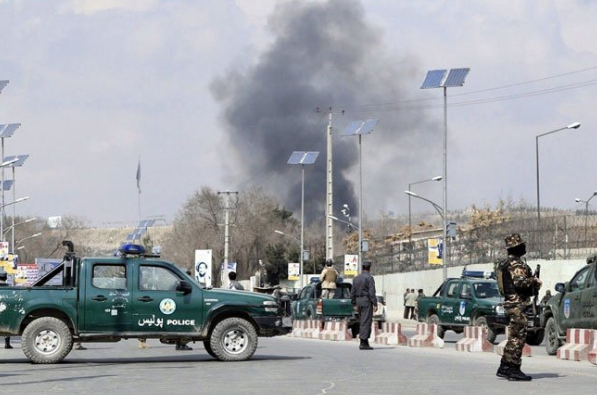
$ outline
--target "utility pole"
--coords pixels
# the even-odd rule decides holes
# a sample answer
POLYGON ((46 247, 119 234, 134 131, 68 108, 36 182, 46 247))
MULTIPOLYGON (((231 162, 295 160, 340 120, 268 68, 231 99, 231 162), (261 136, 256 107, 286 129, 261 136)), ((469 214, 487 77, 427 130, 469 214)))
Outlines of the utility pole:
POLYGON ((224 225, 225 229, 224 244, 224 270, 221 271, 221 284, 224 284, 224 280, 223 275, 227 266, 229 258, 229 251, 230 237, 229 228, 230 224, 229 215, 231 208, 229 199, 230 195, 234 195, 238 196, 238 192, 224 191, 226 192, 218 192, 218 195, 224 195, 224 201, 225 221, 224 225))
MULTIPOLYGON (((325 211, 326 219, 326 259, 334 259, 333 236, 333 220, 329 217, 333 215, 333 163, 332 130, 332 124, 334 119, 334 115, 343 115, 344 111, 333 113, 331 106, 328 111, 328 123, 326 135, 327 152, 326 173, 326 213, 325 211)), ((316 112, 320 112, 319 108, 317 108, 316 112)))

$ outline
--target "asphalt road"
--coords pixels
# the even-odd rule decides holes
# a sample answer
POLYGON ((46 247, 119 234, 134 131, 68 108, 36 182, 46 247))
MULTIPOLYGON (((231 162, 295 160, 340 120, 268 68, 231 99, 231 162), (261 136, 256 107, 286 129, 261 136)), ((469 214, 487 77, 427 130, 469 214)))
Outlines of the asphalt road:
POLYGON ((33 365, 23 356, 18 338, 13 340, 14 350, 0 349, 0 394, 157 394, 164 395, 193 393, 227 395, 250 394, 303 395, 427 394, 506 394, 515 391, 527 394, 564 393, 593 394, 597 375, 597 367, 587 362, 560 361, 546 354, 542 346, 533 347, 533 357, 523 359, 523 370, 535 378, 532 382, 509 382, 495 376, 500 356, 492 353, 456 353, 454 344, 461 337, 448 331, 444 349, 419 349, 402 346, 375 346, 374 351, 359 351, 357 342, 335 342, 284 337, 260 339, 260 344, 252 360, 239 363, 223 363, 212 359, 199 344, 192 344, 194 351, 176 351, 173 346, 160 344, 157 340, 149 340, 150 349, 139 349, 136 339, 112 343, 86 344, 89 349, 82 351, 73 350, 62 363, 53 365, 33 365))

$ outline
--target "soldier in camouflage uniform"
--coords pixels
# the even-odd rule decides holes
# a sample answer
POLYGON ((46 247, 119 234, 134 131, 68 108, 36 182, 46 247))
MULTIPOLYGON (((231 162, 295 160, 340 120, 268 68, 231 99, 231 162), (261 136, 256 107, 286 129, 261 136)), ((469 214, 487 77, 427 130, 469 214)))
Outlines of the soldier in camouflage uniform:
POLYGON ((505 238, 506 247, 508 252, 508 261, 503 271, 504 303, 505 314, 509 321, 508 329, 509 333, 508 340, 503 353, 500 366, 496 374, 498 377, 507 378, 511 381, 529 381, 533 378, 520 371, 522 351, 526 340, 527 330, 527 318, 524 312, 531 303, 530 299, 534 290, 541 287, 541 282, 538 278, 534 277, 530 268, 522 258, 526 253, 526 244, 522 239, 520 235, 515 233, 510 235, 505 238))

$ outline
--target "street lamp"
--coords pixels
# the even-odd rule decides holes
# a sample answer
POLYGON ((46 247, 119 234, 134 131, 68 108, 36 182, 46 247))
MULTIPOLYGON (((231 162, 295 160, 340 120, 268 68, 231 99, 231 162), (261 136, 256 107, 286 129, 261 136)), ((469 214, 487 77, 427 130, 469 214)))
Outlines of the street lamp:
POLYGON ((348 225, 349 228, 353 228, 357 230, 358 231, 361 229, 355 225, 351 222, 346 221, 342 220, 335 216, 329 215, 326 217, 335 221, 343 223, 348 225))
POLYGON ((443 221, 444 219, 443 208, 434 202, 415 193, 409 190, 406 190, 405 193, 410 196, 416 198, 423 200, 431 204, 438 213, 442 219, 443 221))
POLYGON ((581 202, 585 203, 585 249, 587 245, 587 238, 588 218, 588 208, 590 200, 597 196, 597 191, 595 191, 591 196, 591 197, 586 200, 585 200, 578 198, 574 199, 577 203, 581 202))
POLYGON ((17 247, 19 245, 25 241, 33 238, 38 237, 42 235, 42 233, 40 232, 24 238, 16 242, 17 247))
POLYGON ((301 172, 302 176, 301 181, 301 227, 300 250, 300 287, 303 288, 303 265, 304 261, 303 257, 304 247, 304 189, 305 169, 305 165, 313 165, 320 152, 314 151, 294 151, 286 163, 290 165, 301 165, 301 172))
MULTIPOLYGON (((10 163, 10 167, 12 168, 12 189, 13 201, 16 197, 16 170, 15 172, 16 167, 20 167, 23 166, 24 162, 28 159, 29 155, 19 155, 17 156, 11 156, 4 158, 5 163, 10 163)), ((16 209, 13 205, 12 222, 12 228, 13 230, 11 234, 11 245, 14 247, 15 240, 14 223, 16 215, 16 209)), ((2 235, 2 241, 4 241, 4 232, 2 235)))
MULTIPOLYGON (((411 196, 413 195, 408 194, 408 201, 409 223, 409 242, 412 242, 412 222, 411 201, 411 196)), ((433 181, 439 181, 443 179, 443 177, 441 176, 437 176, 430 179, 427 179, 414 182, 408 184, 408 191, 412 191, 412 185, 433 181)))
POLYGON ((542 259, 542 247, 541 249, 542 241, 541 235, 542 233, 541 225, 540 202, 540 193, 539 160, 539 137, 545 136, 551 134, 564 130, 569 129, 578 129, 581 125, 578 121, 567 126, 541 134, 536 136, 536 176, 537 198, 537 228, 538 246, 539 258, 542 259))
POLYGON ((38 218, 33 217, 28 219, 27 220, 16 223, 5 229, 4 232, 3 237, 9 231, 13 229, 17 226, 23 224, 35 221, 38 218))
MULTIPOLYGON (((11 137, 14 133, 21 125, 20 123, 14 123, 10 124, 4 124, 0 125, 1 156, 0 157, 4 160, 4 142, 5 138, 11 137)), ((2 190, 0 192, 0 203, 1 207, 0 212, 0 235, 3 234, 4 224, 4 185, 5 181, 4 174, 4 167, 11 164, 6 165, 5 166, 3 162, 0 170, 2 190)))
POLYGON ((362 231, 363 199, 362 176, 362 135, 371 133, 378 120, 372 119, 362 121, 354 121, 346 128, 342 134, 344 136, 358 135, 359 139, 359 214, 359 225, 358 229, 359 235, 358 262, 358 268, 357 273, 361 274, 362 260, 362 252, 363 248, 362 231))
POLYGON ((447 266, 449 262, 447 228, 447 211, 448 207, 447 198, 447 143, 448 139, 447 106, 447 87, 458 87, 463 86, 464 81, 470 70, 468 67, 448 70, 444 69, 428 71, 427 75, 420 88, 422 89, 443 88, 444 108, 444 130, 443 153, 443 237, 444 244, 443 265, 443 278, 447 280, 447 266))

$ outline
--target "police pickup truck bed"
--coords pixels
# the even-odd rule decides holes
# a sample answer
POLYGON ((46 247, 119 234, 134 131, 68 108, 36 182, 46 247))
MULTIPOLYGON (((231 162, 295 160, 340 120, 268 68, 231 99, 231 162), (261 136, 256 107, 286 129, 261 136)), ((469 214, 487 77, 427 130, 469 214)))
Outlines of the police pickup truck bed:
POLYGON ((123 246, 121 257, 77 258, 71 242, 64 242, 70 248, 62 264, 29 287, 4 287, 0 289, 0 336, 22 336, 22 350, 33 363, 58 363, 70 353, 74 341, 93 342, 112 342, 132 338, 155 338, 169 344, 185 341, 202 341, 207 351, 212 357, 225 361, 240 361, 250 359, 257 347, 258 336, 269 337, 288 333, 291 329, 291 321, 282 319, 279 306, 273 297, 249 292, 202 288, 175 265, 146 254, 143 247, 133 245, 123 246), (45 285, 57 277, 61 278, 62 286, 45 285))
POLYGON ((484 326, 488 328, 487 340, 493 343, 497 335, 504 328, 488 325, 486 317, 499 312, 501 299, 496 281, 490 278, 484 278, 483 272, 463 272, 463 276, 459 278, 448 278, 431 297, 422 297, 417 300, 419 315, 417 320, 438 325, 438 336, 443 338, 445 330, 452 330, 460 334, 467 325, 484 326))

